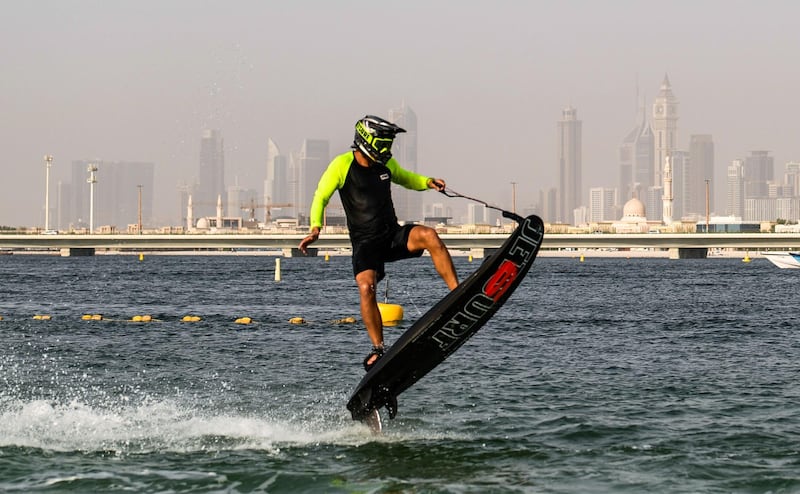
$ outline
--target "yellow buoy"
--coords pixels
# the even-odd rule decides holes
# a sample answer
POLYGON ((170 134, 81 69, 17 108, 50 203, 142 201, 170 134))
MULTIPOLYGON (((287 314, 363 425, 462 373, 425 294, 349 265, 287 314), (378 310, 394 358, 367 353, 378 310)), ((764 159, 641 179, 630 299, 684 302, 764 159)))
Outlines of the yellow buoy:
POLYGON ((584 258, 584 254, 581 254, 579 260, 579 262, 584 262, 585 256, 584 258))
POLYGON ((131 318, 132 323, 133 322, 151 322, 152 320, 152 316, 148 315, 136 315, 131 318))
POLYGON ((474 256, 470 255, 468 257, 468 262, 473 262, 473 257, 474 256))
POLYGON ((186 315, 180 320, 183 322, 197 322, 201 320, 201 316, 191 315, 186 315))
POLYGON ((353 317, 343 317, 345 318, 337 319, 332 321, 333 324, 352 324, 356 322, 356 319, 353 317))
POLYGON ((249 317, 239 317, 241 318, 237 318, 235 321, 236 324, 242 324, 247 325, 245 324, 250 324, 254 321, 249 317))
POLYGON ((102 320, 103 316, 100 314, 85 314, 80 318, 83 320, 102 320))
POLYGON ((749 256, 749 251, 742 260, 742 262, 746 262, 747 263, 751 262, 751 258, 749 256))
POLYGON ((144 260, 144 256, 143 253, 140 253, 139 256, 139 261, 143 261, 144 260))
POLYGON ((306 320, 304 318, 300 317, 291 317, 288 322, 291 324, 305 324, 306 322, 306 320))
POLYGON ((35 320, 51 320, 51 316, 49 315, 44 315, 36 314, 38 315, 34 315, 33 318, 35 320))
POLYGON ((87 314, 83 314, 81 318, 83 320, 91 320, 92 316, 93 315, 87 314))
POLYGON ((382 321, 385 326, 393 326, 403 319, 404 313, 402 306, 396 304, 382 303, 378 303, 378 307, 381 315, 382 321))
POLYGON ((330 258, 329 254, 327 252, 325 255, 325 258, 324 258, 326 262, 328 262, 330 258))

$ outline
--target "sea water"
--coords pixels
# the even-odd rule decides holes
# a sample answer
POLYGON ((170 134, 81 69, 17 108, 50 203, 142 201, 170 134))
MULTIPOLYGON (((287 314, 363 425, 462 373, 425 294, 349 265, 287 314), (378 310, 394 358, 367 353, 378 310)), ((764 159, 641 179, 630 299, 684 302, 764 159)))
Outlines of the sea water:
MULTIPOLYGON (((540 258, 510 300, 482 330, 449 359, 400 396, 397 419, 384 418, 385 433, 377 437, 350 416, 344 405, 363 374, 361 361, 371 347, 361 323, 341 324, 339 318, 359 317, 357 293, 348 257, 282 259, 282 282, 275 282, 273 256, 98 256, 86 258, 15 255, 0 258, 0 492, 434 492, 639 493, 734 492, 777 493, 800 492, 800 350, 797 309, 800 273, 775 268, 767 260, 711 259, 704 260, 540 258), (152 322, 130 322, 135 315, 150 315, 152 322), (201 322, 181 322, 184 315, 199 315, 201 322), (235 324, 239 317, 251 317, 252 324, 235 324), (289 324, 292 317, 303 317, 305 324, 289 324), (99 313, 104 320, 82 320, 99 313)), ((447 292, 427 257, 390 264, 388 295, 382 282, 378 295, 404 307, 407 321, 385 331, 389 343, 447 292)), ((479 263, 456 257, 462 279, 479 263)))

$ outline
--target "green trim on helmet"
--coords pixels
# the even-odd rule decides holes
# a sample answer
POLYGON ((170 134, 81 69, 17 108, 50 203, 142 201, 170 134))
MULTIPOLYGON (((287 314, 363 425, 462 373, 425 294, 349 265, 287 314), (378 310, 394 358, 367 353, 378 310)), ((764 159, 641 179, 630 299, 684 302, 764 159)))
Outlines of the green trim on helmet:
POLYGON ((392 156, 391 149, 396 134, 406 131, 404 129, 382 118, 371 115, 368 115, 356 122, 355 129, 355 137, 353 146, 358 149, 363 153, 371 160, 384 165, 392 156))

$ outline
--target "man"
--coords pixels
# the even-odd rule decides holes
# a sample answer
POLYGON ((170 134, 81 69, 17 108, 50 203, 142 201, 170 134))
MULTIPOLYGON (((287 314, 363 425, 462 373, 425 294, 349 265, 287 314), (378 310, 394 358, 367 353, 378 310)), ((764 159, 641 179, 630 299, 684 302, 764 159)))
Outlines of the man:
POLYGON ((373 347, 364 361, 365 370, 369 370, 384 353, 383 328, 376 296, 376 285, 385 275, 384 266, 385 262, 421 256, 424 250, 428 249, 436 269, 451 291, 459 284, 452 260, 447 249, 434 229, 421 225, 399 225, 391 197, 391 182, 413 190, 424 190, 430 188, 440 191, 446 189, 444 180, 423 176, 404 169, 392 158, 391 149, 395 135, 406 131, 394 124, 376 116, 368 115, 356 122, 353 149, 334 158, 320 179, 310 210, 310 234, 299 243, 300 250, 305 253, 308 246, 319 238, 324 209, 333 193, 338 189, 345 212, 353 251, 352 257, 353 269, 360 296, 360 311, 373 347))

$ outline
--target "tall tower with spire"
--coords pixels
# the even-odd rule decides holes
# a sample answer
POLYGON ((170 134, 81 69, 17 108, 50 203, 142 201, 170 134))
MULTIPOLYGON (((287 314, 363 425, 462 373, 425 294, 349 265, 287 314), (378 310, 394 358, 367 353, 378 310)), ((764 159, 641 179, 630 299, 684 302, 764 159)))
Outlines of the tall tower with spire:
POLYGON ((663 168, 667 159, 677 148, 677 138, 678 102, 673 93, 667 74, 665 74, 659 93, 653 104, 653 114, 652 118, 654 139, 654 184, 663 185, 663 168))

